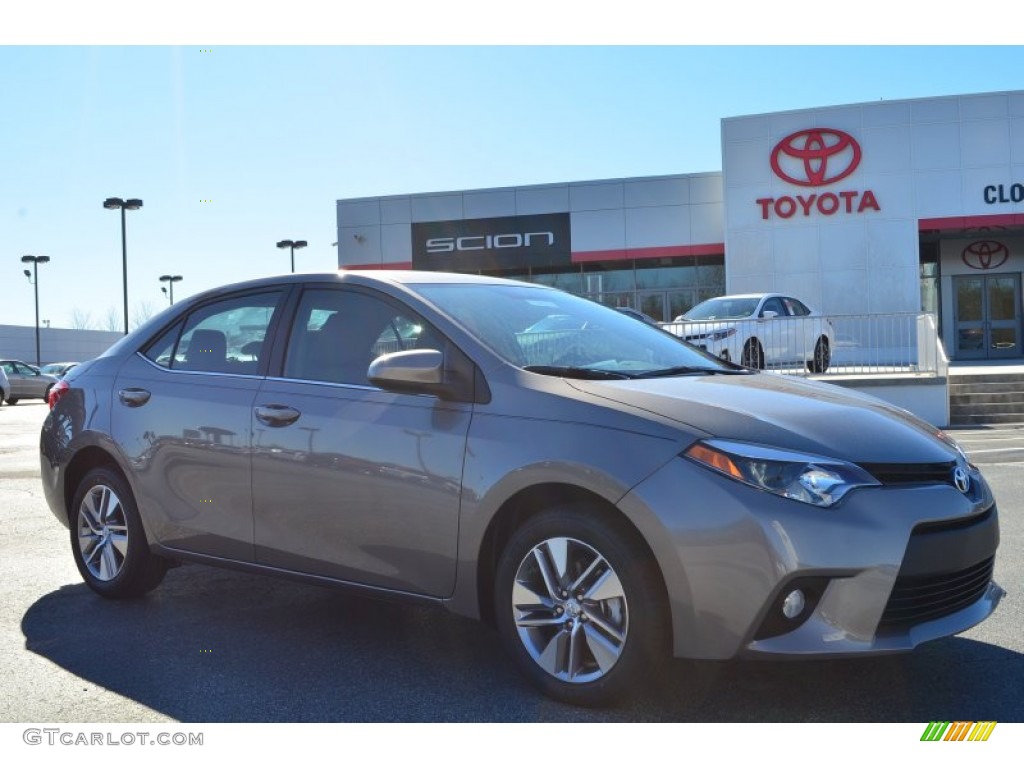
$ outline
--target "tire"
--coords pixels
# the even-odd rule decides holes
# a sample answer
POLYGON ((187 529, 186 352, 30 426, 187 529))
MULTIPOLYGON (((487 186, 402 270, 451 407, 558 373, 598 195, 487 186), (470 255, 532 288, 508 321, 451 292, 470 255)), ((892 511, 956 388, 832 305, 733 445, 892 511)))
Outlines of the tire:
POLYGON ((745 344, 742 351, 740 364, 746 367, 760 370, 765 367, 763 349, 759 341, 755 338, 748 340, 745 344))
POLYGON ((9 397, 6 401, 8 405, 16 405, 19 401, 20 398, 13 398, 9 397))
POLYGON ((663 660, 668 654, 669 616, 662 580, 649 552, 637 541, 636 534, 623 524, 590 505, 572 505, 546 510, 533 517, 511 536, 497 565, 494 589, 497 625, 504 644, 526 677, 548 696, 577 706, 603 706, 628 697, 644 681, 649 680, 653 665, 663 660))
POLYGON ((70 515, 70 536, 75 563, 86 584, 101 596, 113 599, 140 597, 160 584, 169 565, 166 560, 151 553, 131 489, 120 473, 108 467, 99 467, 88 472, 76 489, 70 515))
POLYGON ((830 365, 830 345, 827 337, 823 336, 816 341, 813 359, 807 362, 807 368, 810 373, 825 373, 830 365))

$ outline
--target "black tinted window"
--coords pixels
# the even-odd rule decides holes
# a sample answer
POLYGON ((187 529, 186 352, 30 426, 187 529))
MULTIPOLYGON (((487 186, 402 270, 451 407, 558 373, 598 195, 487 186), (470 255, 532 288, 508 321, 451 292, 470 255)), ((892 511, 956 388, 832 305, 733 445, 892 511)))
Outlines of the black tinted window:
POLYGON ((184 324, 180 323, 156 339, 146 350, 146 356, 157 364, 177 370, 253 375, 257 373, 268 329, 281 298, 281 293, 274 292, 240 297, 234 297, 205 305, 190 313, 184 324))
POLYGON ((303 295, 291 334, 284 369, 285 377, 315 381, 367 385, 367 369, 373 360, 383 354, 410 349, 427 348, 443 350, 443 344, 439 336, 418 316, 383 299, 359 292, 342 290, 310 290, 303 295))

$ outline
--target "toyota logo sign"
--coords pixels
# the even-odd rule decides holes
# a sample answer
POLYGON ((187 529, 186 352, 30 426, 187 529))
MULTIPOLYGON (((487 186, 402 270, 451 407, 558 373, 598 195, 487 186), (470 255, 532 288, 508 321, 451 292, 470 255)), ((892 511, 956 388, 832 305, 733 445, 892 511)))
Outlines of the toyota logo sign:
POLYGON ((832 184, 849 176, 855 171, 861 161, 861 148, 853 137, 843 131, 822 128, 799 131, 784 138, 773 149, 770 160, 773 171, 781 179, 795 185, 807 187, 818 187, 832 184))
POLYGON ((965 265, 973 269, 982 270, 988 270, 997 268, 1006 262, 1010 255, 1008 247, 1000 242, 988 240, 980 240, 967 245, 962 252, 961 257, 965 265))

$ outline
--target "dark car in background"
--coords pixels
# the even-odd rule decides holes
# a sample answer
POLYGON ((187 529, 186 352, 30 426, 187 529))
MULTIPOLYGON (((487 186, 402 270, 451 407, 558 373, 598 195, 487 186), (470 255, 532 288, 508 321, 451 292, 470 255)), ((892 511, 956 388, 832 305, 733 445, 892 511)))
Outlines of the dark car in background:
POLYGON ((15 404, 21 399, 47 399, 52 386, 58 381, 57 377, 42 373, 34 366, 19 360, 0 360, 0 365, 5 371, 9 384, 9 390, 6 400, 8 404, 15 404))
POLYGON ((51 511, 70 531, 71 554, 88 587, 106 598, 139 597, 160 584, 170 563, 198 562, 305 580, 379 597, 434 604, 493 624, 520 670, 547 694, 575 704, 598 705, 630 695, 670 656, 695 659, 838 657, 896 652, 966 630, 993 613, 1004 592, 992 579, 998 536, 997 505, 981 473, 948 436, 897 407, 829 385, 742 368, 597 303, 542 286, 468 275, 380 271, 267 278, 208 291, 180 302, 56 383, 40 442, 42 486, 51 511))

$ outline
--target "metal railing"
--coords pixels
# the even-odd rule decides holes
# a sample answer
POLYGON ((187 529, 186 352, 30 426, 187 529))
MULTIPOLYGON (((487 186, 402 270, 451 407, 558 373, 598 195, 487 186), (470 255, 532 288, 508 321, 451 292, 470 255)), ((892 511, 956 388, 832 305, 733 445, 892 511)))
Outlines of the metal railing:
POLYGON ((663 328, 718 356, 740 363, 789 374, 822 376, 905 374, 928 376, 945 375, 948 362, 938 335, 936 315, 932 313, 891 313, 866 315, 833 315, 825 317, 779 317, 749 320, 662 324, 663 328), (829 337, 828 350, 823 352, 822 336, 829 337))

